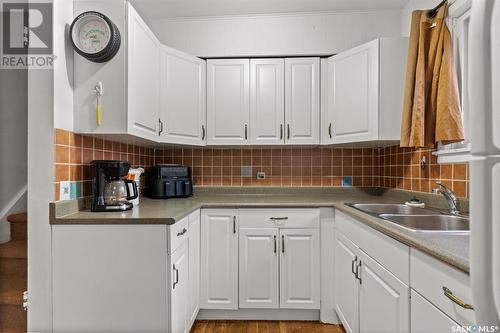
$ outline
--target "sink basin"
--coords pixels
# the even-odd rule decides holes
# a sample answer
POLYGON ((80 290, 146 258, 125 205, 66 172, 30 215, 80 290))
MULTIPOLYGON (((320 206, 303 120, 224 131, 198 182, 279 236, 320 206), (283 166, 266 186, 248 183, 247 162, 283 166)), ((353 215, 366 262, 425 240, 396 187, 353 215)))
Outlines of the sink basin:
POLYGON ((437 211, 430 209, 415 207, 408 206, 403 204, 365 204, 355 203, 353 204, 347 204, 347 205, 366 213, 374 215, 387 214, 412 215, 428 215, 439 214, 437 211))
POLYGON ((413 231, 446 232, 469 232, 469 219, 465 217, 449 215, 406 215, 384 214, 380 214, 379 217, 413 231))

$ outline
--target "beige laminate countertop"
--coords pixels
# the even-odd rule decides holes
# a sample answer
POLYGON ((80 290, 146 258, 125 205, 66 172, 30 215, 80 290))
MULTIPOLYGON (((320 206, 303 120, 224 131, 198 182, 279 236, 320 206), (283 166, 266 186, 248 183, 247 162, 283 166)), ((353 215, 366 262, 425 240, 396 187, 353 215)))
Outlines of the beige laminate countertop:
POLYGON ((427 233, 410 231, 390 222, 367 214, 345 205, 345 203, 403 203, 415 195, 432 206, 443 206, 441 198, 433 195, 397 190, 383 190, 344 188, 326 190, 322 189, 270 190, 238 190, 230 189, 198 190, 195 196, 188 198, 161 200, 142 198, 140 205, 127 212, 108 212, 98 213, 85 209, 81 210, 76 201, 51 203, 51 224, 56 225, 87 224, 172 224, 199 208, 238 208, 276 207, 281 208, 304 207, 333 207, 351 216, 365 224, 407 245, 427 253, 465 272, 469 271, 469 234, 427 233))

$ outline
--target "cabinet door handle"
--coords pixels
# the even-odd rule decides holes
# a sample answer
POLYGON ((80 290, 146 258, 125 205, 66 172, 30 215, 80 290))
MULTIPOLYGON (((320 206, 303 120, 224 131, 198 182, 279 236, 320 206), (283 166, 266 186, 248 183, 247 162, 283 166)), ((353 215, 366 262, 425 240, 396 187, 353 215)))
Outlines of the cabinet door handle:
POLYGON ((474 309, 473 305, 467 303, 460 299, 459 297, 455 296, 451 290, 444 286, 442 287, 444 295, 453 302, 461 307, 465 309, 474 310, 474 309))
POLYGON ((158 135, 161 135, 163 131, 164 127, 163 129, 163 123, 160 118, 158 119, 159 123, 159 131, 158 135))
POLYGON ((287 124, 287 140, 290 140, 290 124, 287 124))
POLYGON ((205 125, 202 125, 202 140, 205 140, 205 136, 206 134, 205 129, 205 125))
POLYGON ((276 235, 272 236, 274 237, 274 253, 277 253, 277 242, 276 235))
POLYGON ((177 233, 177 235, 178 237, 184 235, 187 231, 186 227, 185 229, 184 227, 181 232, 177 233))
POLYGON ((244 127, 244 132, 245 140, 249 139, 248 138, 248 126, 246 123, 244 127))
POLYGON ((356 266, 356 272, 355 276, 357 280, 358 278, 360 285, 362 282, 362 280, 360 275, 361 271, 361 267, 362 263, 360 260, 356 266))
POLYGON ((179 272, 174 263, 173 268, 173 270, 175 274, 175 278, 173 284, 173 288, 174 290, 176 286, 179 282, 179 272))
POLYGON ((279 216, 275 217, 270 217, 270 219, 274 221, 281 220, 288 220, 288 217, 286 216, 279 216))
POLYGON ((328 129, 328 133, 331 140, 332 137, 332 123, 330 123, 328 129))
POLYGON ((236 234, 236 216, 233 216, 233 233, 236 234))
POLYGON ((284 139, 283 138, 283 124, 280 124, 280 140, 284 139))
POLYGON ((356 257, 352 260, 351 265, 351 271, 355 276, 355 278, 357 274, 355 268, 356 267, 358 266, 356 264, 357 260, 357 256, 354 256, 356 257))
POLYGON ((285 242, 284 235, 281 236, 282 240, 282 252, 284 255, 285 251, 285 242))

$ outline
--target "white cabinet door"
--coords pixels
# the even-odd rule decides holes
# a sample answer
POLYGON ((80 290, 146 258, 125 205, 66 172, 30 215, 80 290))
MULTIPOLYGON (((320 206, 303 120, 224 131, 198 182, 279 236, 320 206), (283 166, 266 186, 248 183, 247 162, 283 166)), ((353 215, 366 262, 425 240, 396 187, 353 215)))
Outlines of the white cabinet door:
POLYGON ((333 137, 331 143, 342 143, 362 141, 378 140, 379 106, 379 68, 378 64, 379 54, 379 40, 375 40, 336 55, 329 58, 328 67, 329 76, 328 85, 328 104, 331 109, 330 117, 324 120, 332 127, 333 137))
POLYGON ((128 86, 127 96, 128 102, 128 131, 132 134, 153 140, 158 140, 159 111, 160 97, 160 50, 161 44, 146 24, 130 4, 128 6, 128 60, 127 64, 128 74, 127 82, 128 86))
POLYGON ((206 129, 206 65, 204 60, 184 53, 166 46, 162 46, 161 59, 161 94, 160 129, 162 142, 181 144, 203 145, 205 143, 206 129))
POLYGON ((170 288, 171 296, 171 332, 186 333, 188 332, 188 320, 187 316, 188 300, 188 289, 189 277, 188 268, 189 270, 188 261, 188 242, 184 242, 171 256, 170 274, 171 278, 171 284, 170 288))
POLYGON ((278 238, 279 234, 278 229, 272 228, 261 228, 255 229, 249 228, 239 229, 239 308, 279 308, 278 291, 278 238))
POLYGON ((240 145, 249 143, 249 59, 209 59, 207 63, 207 144, 212 145, 240 145))
POLYGON ((413 290, 411 290, 411 324, 410 331, 413 333, 431 333, 452 332, 452 326, 459 327, 459 325, 445 314, 429 302, 419 294, 413 290))
POLYGON ((197 210, 189 215, 189 237, 188 241, 189 247, 189 300, 187 316, 188 314, 188 330, 191 328, 195 320, 199 310, 200 290, 200 240, 200 211, 197 210))
POLYGON ((200 308, 205 309, 238 309, 238 241, 237 210, 227 209, 204 209, 201 214, 202 218, 201 227, 201 295, 200 308))
POLYGON ((320 246, 319 229, 281 229, 280 235, 280 308, 320 309, 320 246))
POLYGON ((285 105, 286 143, 291 144, 319 144, 320 99, 320 58, 287 58, 285 61, 285 105))
POLYGON ((284 59, 250 59, 250 136, 251 144, 263 144, 267 145, 280 144, 284 144, 284 59))
POLYGON ((335 258, 334 262, 335 270, 334 288, 335 300, 335 309, 345 329, 349 333, 354 333, 358 332, 358 327, 359 319, 358 315, 359 283, 354 274, 356 262, 358 258, 357 254, 359 250, 354 244, 340 233, 336 230, 335 237, 335 258))
POLYGON ((409 332, 409 287, 363 252, 359 250, 359 258, 361 262, 359 269, 360 286, 359 301, 359 332, 375 332, 400 333, 409 332))

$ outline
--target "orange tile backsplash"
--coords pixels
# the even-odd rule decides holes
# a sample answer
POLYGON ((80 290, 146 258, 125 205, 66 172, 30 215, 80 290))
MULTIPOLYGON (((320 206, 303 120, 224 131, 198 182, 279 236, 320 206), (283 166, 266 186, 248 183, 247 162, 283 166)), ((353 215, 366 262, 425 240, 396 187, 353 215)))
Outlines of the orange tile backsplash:
POLYGON ((61 181, 68 181, 75 182, 78 186, 74 187, 77 189, 76 197, 87 196, 91 195, 91 182, 90 167, 89 163, 93 160, 102 159, 108 159, 127 160, 131 162, 132 166, 140 166, 147 167, 153 165, 154 161, 154 149, 140 146, 110 141, 74 133, 60 129, 55 129, 55 200, 59 199, 59 190, 61 181))
POLYGON ((155 149, 138 145, 125 144, 77 134, 59 129, 55 129, 55 199, 59 200, 59 189, 60 181, 70 181, 79 183, 77 196, 90 196, 90 183, 89 162, 95 159, 117 159, 130 161, 132 166, 148 167, 155 164, 166 163, 184 164, 192 167, 194 185, 213 186, 357 186, 380 186, 427 192, 436 186, 434 182, 438 180, 451 187, 459 197, 468 197, 468 164, 437 164, 437 160, 430 150, 416 150, 394 146, 382 148, 299 147, 287 148, 280 147, 252 148, 244 147, 218 148, 162 147, 155 149), (241 176, 242 166, 251 166, 252 177, 241 176), (420 160, 424 155, 427 161, 425 168, 420 168, 420 160), (257 179, 257 172, 265 172, 266 179, 257 179))

